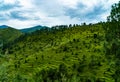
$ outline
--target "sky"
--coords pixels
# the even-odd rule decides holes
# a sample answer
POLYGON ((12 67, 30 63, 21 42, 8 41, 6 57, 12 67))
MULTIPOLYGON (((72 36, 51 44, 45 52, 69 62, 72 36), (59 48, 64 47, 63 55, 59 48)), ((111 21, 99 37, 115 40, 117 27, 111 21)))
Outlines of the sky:
POLYGON ((15 28, 19 29, 26 28, 38 25, 47 26, 51 27, 52 26, 58 25, 75 24, 80 24, 84 22, 89 23, 96 23, 102 21, 106 21, 106 18, 109 14, 111 9, 111 5, 115 4, 113 3, 118 3, 119 0, 0 0, 0 25, 8 25, 15 28))

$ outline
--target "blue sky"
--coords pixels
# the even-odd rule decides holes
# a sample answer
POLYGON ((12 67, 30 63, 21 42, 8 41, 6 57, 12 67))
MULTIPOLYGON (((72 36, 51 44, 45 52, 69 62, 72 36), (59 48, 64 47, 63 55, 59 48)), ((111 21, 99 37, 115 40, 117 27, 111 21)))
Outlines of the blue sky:
POLYGON ((16 28, 20 29, 21 28, 25 28, 34 26, 39 25, 51 26, 65 24, 80 24, 84 22, 89 23, 95 23, 101 21, 105 21, 107 16, 109 15, 111 9, 111 5, 118 2, 120 0, 0 0, 0 25, 8 25, 13 27, 16 28))

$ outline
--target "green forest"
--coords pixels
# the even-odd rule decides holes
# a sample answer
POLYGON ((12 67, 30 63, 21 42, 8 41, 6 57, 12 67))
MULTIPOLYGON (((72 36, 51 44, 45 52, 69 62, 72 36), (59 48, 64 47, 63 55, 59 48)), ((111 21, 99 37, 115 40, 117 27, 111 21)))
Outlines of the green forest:
POLYGON ((92 23, 88 24, 84 23, 81 25, 76 24, 72 25, 73 24, 67 25, 60 25, 54 26, 50 28, 42 28, 33 32, 29 33, 23 33, 18 30, 11 28, 0 29, 0 82, 120 82, 120 1, 119 3, 113 4, 111 10, 110 14, 106 19, 108 20, 105 22, 100 22, 93 24, 92 23), (6 34, 2 34, 5 33, 6 31, 6 34))

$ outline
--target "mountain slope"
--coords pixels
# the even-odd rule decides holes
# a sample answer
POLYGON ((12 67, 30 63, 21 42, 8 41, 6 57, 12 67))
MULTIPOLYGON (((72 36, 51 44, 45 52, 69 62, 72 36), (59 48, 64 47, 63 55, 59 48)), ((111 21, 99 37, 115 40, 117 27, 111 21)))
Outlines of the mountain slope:
POLYGON ((9 27, 7 28, 0 29, 0 42, 3 42, 5 44, 9 42, 11 42, 15 40, 17 38, 23 34, 19 31, 13 28, 9 27))
POLYGON ((6 25, 2 25, 1 27, 0 25, 0 29, 6 28, 10 27, 6 25))
POLYGON ((25 81, 25 78, 27 81, 40 82, 48 82, 53 81, 61 82, 62 80, 66 80, 63 82, 92 82, 90 81, 97 82, 103 82, 101 81, 110 82, 114 82, 114 80, 112 76, 114 72, 113 68, 109 66, 107 59, 105 55, 104 47, 105 37, 104 29, 103 29, 101 24, 94 24, 96 25, 74 26, 76 27, 66 28, 62 28, 56 29, 51 28, 51 30, 47 29, 42 30, 31 33, 33 34, 28 34, 24 36, 22 36, 13 44, 8 48, 6 50, 9 52, 7 57, 3 58, 5 61, 7 58, 9 63, 5 66, 10 68, 6 70, 8 74, 6 76, 8 79, 8 81, 11 81, 13 77, 18 81, 18 76, 21 80, 25 81))
POLYGON ((43 28, 49 28, 45 26, 39 26, 41 25, 29 28, 21 29, 19 30, 24 33, 29 33, 33 32, 37 30, 39 30, 43 28))

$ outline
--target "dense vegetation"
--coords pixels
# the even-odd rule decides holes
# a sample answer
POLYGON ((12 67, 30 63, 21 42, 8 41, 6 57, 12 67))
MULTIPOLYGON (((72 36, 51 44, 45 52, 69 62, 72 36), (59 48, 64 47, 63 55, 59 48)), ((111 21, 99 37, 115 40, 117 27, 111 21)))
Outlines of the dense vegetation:
POLYGON ((112 63, 114 61, 115 61, 114 66, 115 74, 113 76, 115 80, 115 82, 120 82, 120 0, 119 3, 114 4, 112 7, 112 9, 109 17, 108 18, 108 23, 106 25, 107 28, 105 28, 106 36, 106 47, 105 45, 106 49, 106 56, 110 59, 108 60, 112 63))
POLYGON ((2 53, 3 51, 4 55, 0 55, 0 81, 3 82, 120 82, 120 63, 119 65, 120 59, 120 55, 119 57, 120 51, 120 30, 119 32, 120 16, 120 1, 119 3, 112 6, 112 8, 110 16, 108 17, 108 21, 105 23, 101 22, 96 24, 92 24, 86 25, 85 23, 82 25, 68 25, 70 26, 65 25, 55 26, 51 28, 44 28, 28 34, 24 34, 12 42, 3 46, 2 53))
POLYGON ((5 44, 13 41, 17 38, 22 35, 22 33, 16 29, 10 27, 6 28, 0 29, 0 44, 3 43, 5 44))

